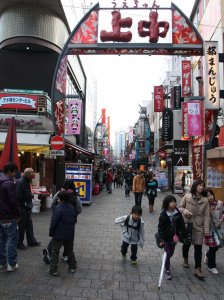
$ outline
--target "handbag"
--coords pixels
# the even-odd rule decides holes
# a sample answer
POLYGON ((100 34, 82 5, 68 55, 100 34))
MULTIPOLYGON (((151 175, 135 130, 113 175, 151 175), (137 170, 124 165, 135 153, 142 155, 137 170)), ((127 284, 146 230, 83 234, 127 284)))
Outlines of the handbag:
POLYGON ((217 236, 219 244, 219 248, 223 248, 224 246, 224 232, 220 229, 219 229, 214 226, 214 231, 217 236))
POLYGON ((163 248, 164 246, 165 245, 161 246, 160 244, 162 241, 163 243, 163 241, 160 236, 158 231, 155 235, 156 243, 159 248, 163 248))

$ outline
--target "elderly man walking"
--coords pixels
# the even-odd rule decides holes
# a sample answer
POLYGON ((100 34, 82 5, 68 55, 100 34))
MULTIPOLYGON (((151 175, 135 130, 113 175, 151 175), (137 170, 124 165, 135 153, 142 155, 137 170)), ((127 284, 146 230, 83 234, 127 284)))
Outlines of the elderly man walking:
POLYGON ((32 203, 31 182, 32 180, 35 176, 34 170, 31 168, 26 168, 23 175, 18 181, 16 187, 16 194, 19 205, 21 212, 21 216, 20 220, 18 224, 19 228, 19 239, 18 243, 17 248, 22 250, 26 250, 27 248, 24 244, 24 238, 26 232, 27 245, 30 247, 39 246, 41 242, 38 242, 34 236, 32 219, 31 214, 31 210, 33 205, 32 203))
POLYGON ((7 272, 12 272, 18 269, 17 258, 17 221, 20 216, 20 212, 16 198, 16 190, 14 180, 16 173, 18 169, 14 163, 7 163, 3 169, 4 174, 0 175, 0 270, 7 268, 7 272))

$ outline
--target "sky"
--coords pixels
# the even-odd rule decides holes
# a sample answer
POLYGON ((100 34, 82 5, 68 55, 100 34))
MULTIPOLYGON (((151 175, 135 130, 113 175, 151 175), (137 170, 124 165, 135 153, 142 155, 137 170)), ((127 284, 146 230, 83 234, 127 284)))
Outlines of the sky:
MULTIPOLYGON (((124 55, 122 56, 103 55, 99 56, 91 56, 90 60, 95 75, 97 79, 98 117, 100 117, 101 108, 106 108, 107 112, 107 115, 110 115, 111 125, 111 142, 114 143, 114 138, 115 132, 121 129, 125 129, 129 126, 133 126, 138 119, 139 105, 142 105, 142 101, 148 101, 152 98, 153 86, 161 84, 165 77, 165 73, 168 69, 167 58, 158 56, 144 56, 124 55)), ((173 0, 176 5, 189 17, 194 4, 195 0, 173 0)), ((162 7, 170 7, 170 1, 164 0, 157 0, 157 3, 162 7)), ((152 0, 142 2, 139 0, 139 3, 147 3, 151 4, 152 0)), ((103 28, 109 30, 112 28, 109 22, 109 27, 103 28)), ((126 0, 131 4, 135 1, 130 0, 126 0)), ((110 23, 112 19, 108 17, 110 23)), ((171 16, 167 16, 166 20, 170 17, 171 16)), ((139 11, 140 16, 142 11, 139 11)))

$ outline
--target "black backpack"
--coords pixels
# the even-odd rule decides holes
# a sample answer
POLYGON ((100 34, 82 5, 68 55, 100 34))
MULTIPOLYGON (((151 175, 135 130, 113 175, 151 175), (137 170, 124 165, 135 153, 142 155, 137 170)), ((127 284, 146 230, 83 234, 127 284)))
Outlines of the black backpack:
POLYGON ((137 224, 137 226, 129 225, 130 216, 129 214, 124 222, 124 226, 128 227, 127 228, 127 233, 129 228, 130 228, 138 230, 138 237, 139 239, 139 235, 141 223, 141 219, 138 219, 137 224))

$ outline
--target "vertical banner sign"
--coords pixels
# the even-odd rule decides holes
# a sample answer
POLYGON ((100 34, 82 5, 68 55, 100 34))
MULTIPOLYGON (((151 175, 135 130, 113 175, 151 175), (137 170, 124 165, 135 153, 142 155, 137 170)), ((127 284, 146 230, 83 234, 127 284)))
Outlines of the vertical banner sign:
POLYGON ((189 142, 188 141, 174 140, 174 146, 173 161, 173 165, 176 166, 188 166, 189 162, 188 157, 189 153, 188 149, 189 145, 189 142))
POLYGON ((182 105, 182 140, 191 140, 190 135, 189 137, 188 126, 188 106, 186 102, 183 102, 182 105))
POLYGON ((182 97, 186 97, 191 95, 192 94, 192 90, 191 73, 191 61, 187 60, 183 60, 185 61, 182 61, 182 97))
POLYGON ((175 86, 171 88, 171 109, 180 109, 181 107, 181 86, 175 86))
POLYGON ((65 120, 65 134, 68 135, 80 134, 81 120, 82 101, 73 99, 74 100, 68 100, 67 113, 65 120))
POLYGON ((201 101, 197 101, 191 101, 187 102, 187 106, 188 122, 188 135, 192 137, 193 136, 202 136, 202 108, 201 101))
POLYGON ((106 109, 102 109, 101 111, 102 117, 102 124, 105 125, 106 125, 106 109))
POLYGON ((163 113, 163 120, 162 133, 162 137, 163 141, 171 141, 173 138, 173 112, 169 109, 165 109, 163 113))
POLYGON ((110 150, 110 116, 108 116, 107 121, 107 134, 108 138, 107 141, 107 145, 109 148, 110 150))
POLYGON ((203 149, 202 145, 192 145, 192 155, 193 173, 193 178, 194 180, 199 179, 203 179, 203 158, 202 149, 203 149))
POLYGON ((164 94, 163 87, 161 86, 154 86, 154 112, 163 112, 164 108, 164 94))
POLYGON ((208 109, 218 109, 220 108, 219 87, 219 57, 218 42, 209 41, 204 43, 205 45, 205 96, 206 94, 205 101, 205 108, 208 109))
POLYGON ((83 204, 91 204, 92 188, 92 165, 90 164, 67 163, 66 163, 65 166, 65 178, 69 180, 73 181, 74 184, 78 193, 83 204))

